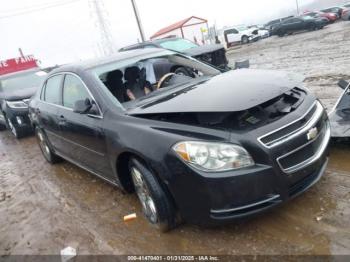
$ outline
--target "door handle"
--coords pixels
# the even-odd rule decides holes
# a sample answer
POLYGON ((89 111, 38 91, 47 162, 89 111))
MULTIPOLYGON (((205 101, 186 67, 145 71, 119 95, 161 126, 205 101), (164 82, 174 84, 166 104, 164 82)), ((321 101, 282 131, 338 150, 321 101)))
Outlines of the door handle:
POLYGON ((67 121, 66 120, 64 116, 62 115, 60 115, 59 118, 59 125, 65 125, 67 121))

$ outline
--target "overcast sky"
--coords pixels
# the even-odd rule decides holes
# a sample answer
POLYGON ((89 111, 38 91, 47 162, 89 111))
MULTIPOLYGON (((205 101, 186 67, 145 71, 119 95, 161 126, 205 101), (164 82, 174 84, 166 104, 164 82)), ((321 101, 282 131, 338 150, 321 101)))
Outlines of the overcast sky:
MULTIPOLYGON (((0 60, 18 56, 18 47, 22 48, 25 54, 32 54, 41 61, 44 66, 65 63, 100 56, 98 46, 100 39, 97 29, 95 15, 88 0, 1 0, 0 15, 0 60)), ((178 0, 174 1, 164 0, 136 0, 147 38, 161 28, 190 16, 195 15, 209 20, 209 25, 217 24, 218 28, 228 25, 258 23, 275 16, 277 17, 282 13, 290 12, 291 14, 296 12, 295 0, 178 0)), ((139 35, 130 0, 100 0, 103 4, 106 12, 102 13, 108 22, 115 49, 137 42, 139 35)), ((312 2, 312 0, 299 0, 301 5, 312 2)))

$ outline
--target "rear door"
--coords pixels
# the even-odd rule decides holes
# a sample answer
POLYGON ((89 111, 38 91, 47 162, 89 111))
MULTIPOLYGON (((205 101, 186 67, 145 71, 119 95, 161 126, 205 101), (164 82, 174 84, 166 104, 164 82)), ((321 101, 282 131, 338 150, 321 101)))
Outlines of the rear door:
POLYGON ((62 103, 61 98, 61 94, 63 77, 62 73, 48 78, 44 85, 37 108, 35 108, 35 114, 38 118, 40 127, 43 129, 50 143, 55 150, 61 151, 62 145, 60 138, 60 133, 58 113, 58 109, 62 103))
POLYGON ((300 20, 296 18, 293 18, 289 19, 283 22, 284 28, 285 26, 286 31, 295 31, 299 30, 300 25, 299 21, 300 20))
POLYGON ((103 122, 103 118, 96 101, 80 77, 73 74, 66 74, 63 83, 62 101, 63 105, 59 110, 60 127, 65 145, 64 154, 68 157, 91 170, 100 174, 104 174, 108 176, 111 172, 111 169, 108 158, 106 154, 106 143, 104 133, 102 128, 103 122), (80 100, 84 100, 87 98, 95 102, 95 113, 87 114, 80 114, 73 111, 75 103, 80 100))

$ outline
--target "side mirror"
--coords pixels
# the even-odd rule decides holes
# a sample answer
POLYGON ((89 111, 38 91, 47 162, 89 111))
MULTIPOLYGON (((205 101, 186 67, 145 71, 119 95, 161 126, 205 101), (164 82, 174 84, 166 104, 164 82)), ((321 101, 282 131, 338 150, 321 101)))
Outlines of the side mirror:
POLYGON ((338 82, 338 86, 345 90, 349 85, 349 82, 348 82, 343 79, 342 79, 338 82))
POLYGON ((91 100, 88 98, 84 99, 86 100, 80 100, 76 101, 74 107, 73 112, 81 114, 87 114, 89 112, 93 105, 91 100))

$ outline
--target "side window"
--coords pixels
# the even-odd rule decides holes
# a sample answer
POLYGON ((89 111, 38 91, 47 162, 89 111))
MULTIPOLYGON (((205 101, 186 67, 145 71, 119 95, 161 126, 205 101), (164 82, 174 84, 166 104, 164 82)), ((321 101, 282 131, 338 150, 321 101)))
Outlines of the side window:
POLYGON ((46 81, 44 96, 44 101, 48 102, 49 103, 60 105, 61 103, 61 87, 62 75, 57 75, 50 78, 46 81))
POLYGON ((64 80, 63 93, 63 106, 69 108, 73 109, 76 102, 80 100, 84 100, 87 98, 91 98, 86 88, 81 80, 75 76, 71 75, 66 75, 64 80))
POLYGON ((226 35, 231 34, 238 34, 239 32, 235 29, 230 29, 225 32, 226 35))

